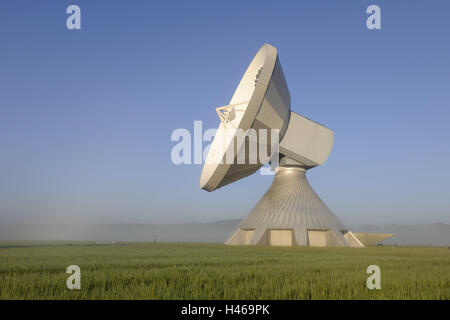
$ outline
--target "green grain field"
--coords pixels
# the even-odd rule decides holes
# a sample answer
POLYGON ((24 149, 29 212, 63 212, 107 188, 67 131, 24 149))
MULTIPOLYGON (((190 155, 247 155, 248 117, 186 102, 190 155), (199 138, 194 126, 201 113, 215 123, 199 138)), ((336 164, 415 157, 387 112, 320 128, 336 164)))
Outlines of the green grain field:
POLYGON ((101 244, 91 243, 8 242, 0 244, 0 299, 446 299, 450 299, 450 252, 447 248, 411 247, 330 248, 286 247, 232 247, 219 244, 131 243, 101 244), (66 288, 66 268, 70 265, 78 265, 81 269, 81 290, 70 290, 66 288), (378 265, 381 269, 381 290, 369 290, 366 285, 367 276, 366 270, 369 265, 378 265))

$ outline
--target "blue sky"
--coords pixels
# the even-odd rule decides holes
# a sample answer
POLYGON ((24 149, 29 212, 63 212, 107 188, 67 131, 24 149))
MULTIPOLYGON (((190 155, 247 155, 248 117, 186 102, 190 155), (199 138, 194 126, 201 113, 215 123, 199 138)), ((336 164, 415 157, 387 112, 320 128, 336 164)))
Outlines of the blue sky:
POLYGON ((217 127, 219 121, 214 109, 227 103, 249 63, 261 45, 267 42, 277 47, 292 98, 292 110, 326 125, 335 131, 335 146, 326 164, 308 172, 310 183, 331 209, 347 224, 375 223, 380 224, 450 222, 450 128, 450 26, 448 1, 140 1, 75 1, 1 1, 0 9, 0 223, 139 223, 205 221, 244 217, 270 185, 272 177, 257 174, 211 193, 199 189, 200 165, 175 166, 170 159, 172 131, 177 128, 193 129, 193 120, 202 120, 204 128, 217 127), (367 30, 365 10, 371 3, 381 6, 382 30, 367 30), (66 7, 75 3, 81 7, 82 30, 66 29, 66 7))

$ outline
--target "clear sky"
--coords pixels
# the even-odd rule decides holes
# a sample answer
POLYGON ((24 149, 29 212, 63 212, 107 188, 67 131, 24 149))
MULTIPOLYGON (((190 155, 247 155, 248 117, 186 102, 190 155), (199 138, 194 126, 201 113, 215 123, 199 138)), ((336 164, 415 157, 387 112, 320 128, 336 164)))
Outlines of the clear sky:
POLYGON ((262 44, 269 43, 277 47, 292 98, 292 110, 334 129, 336 142, 325 165, 308 171, 309 180, 318 194, 345 224, 368 224, 450 222, 450 1, 443 1, 132 1, 0 1, 0 223, 136 223, 210 221, 244 217, 269 187, 272 177, 257 174, 211 193, 199 189, 200 165, 175 166, 170 159, 172 131, 177 128, 193 129, 193 120, 202 120, 204 128, 218 127, 219 121, 214 108, 227 104, 247 66, 262 44), (67 30, 66 9, 71 3, 81 6, 82 30, 67 30), (381 30, 367 30, 366 9, 372 3, 381 7, 381 30))

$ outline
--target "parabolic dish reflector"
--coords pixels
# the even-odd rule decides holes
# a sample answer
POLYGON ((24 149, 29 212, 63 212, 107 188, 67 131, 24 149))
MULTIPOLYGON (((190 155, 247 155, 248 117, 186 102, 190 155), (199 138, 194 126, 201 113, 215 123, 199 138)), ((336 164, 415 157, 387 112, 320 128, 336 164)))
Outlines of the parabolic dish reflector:
MULTIPOLYGON (((279 130, 279 138, 283 137, 288 125, 290 116, 290 95, 277 53, 277 49, 269 44, 264 44, 251 62, 234 93, 228 105, 217 109, 221 122, 211 146, 203 168, 200 180, 200 187, 206 190, 211 191, 248 176, 256 171, 268 161, 262 161, 259 157, 255 163, 248 162, 248 140, 235 138, 239 132, 246 132, 250 129, 258 130, 265 129, 269 131, 273 129, 279 130), (236 160, 243 152, 246 160, 243 164, 236 160)), ((270 147, 270 141, 267 142, 270 147)))

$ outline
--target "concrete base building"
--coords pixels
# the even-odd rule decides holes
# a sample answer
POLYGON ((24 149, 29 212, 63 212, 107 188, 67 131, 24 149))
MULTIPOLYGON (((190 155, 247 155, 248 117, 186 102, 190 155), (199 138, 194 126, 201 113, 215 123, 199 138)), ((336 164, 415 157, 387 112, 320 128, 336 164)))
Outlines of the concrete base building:
POLYGON ((378 242, 394 235, 392 234, 372 234, 354 233, 350 232, 317 195, 308 182, 306 176, 306 168, 301 164, 290 159, 281 159, 282 166, 278 167, 272 184, 266 193, 236 229, 225 244, 232 245, 304 246, 322 247, 337 246, 364 247, 378 242))

